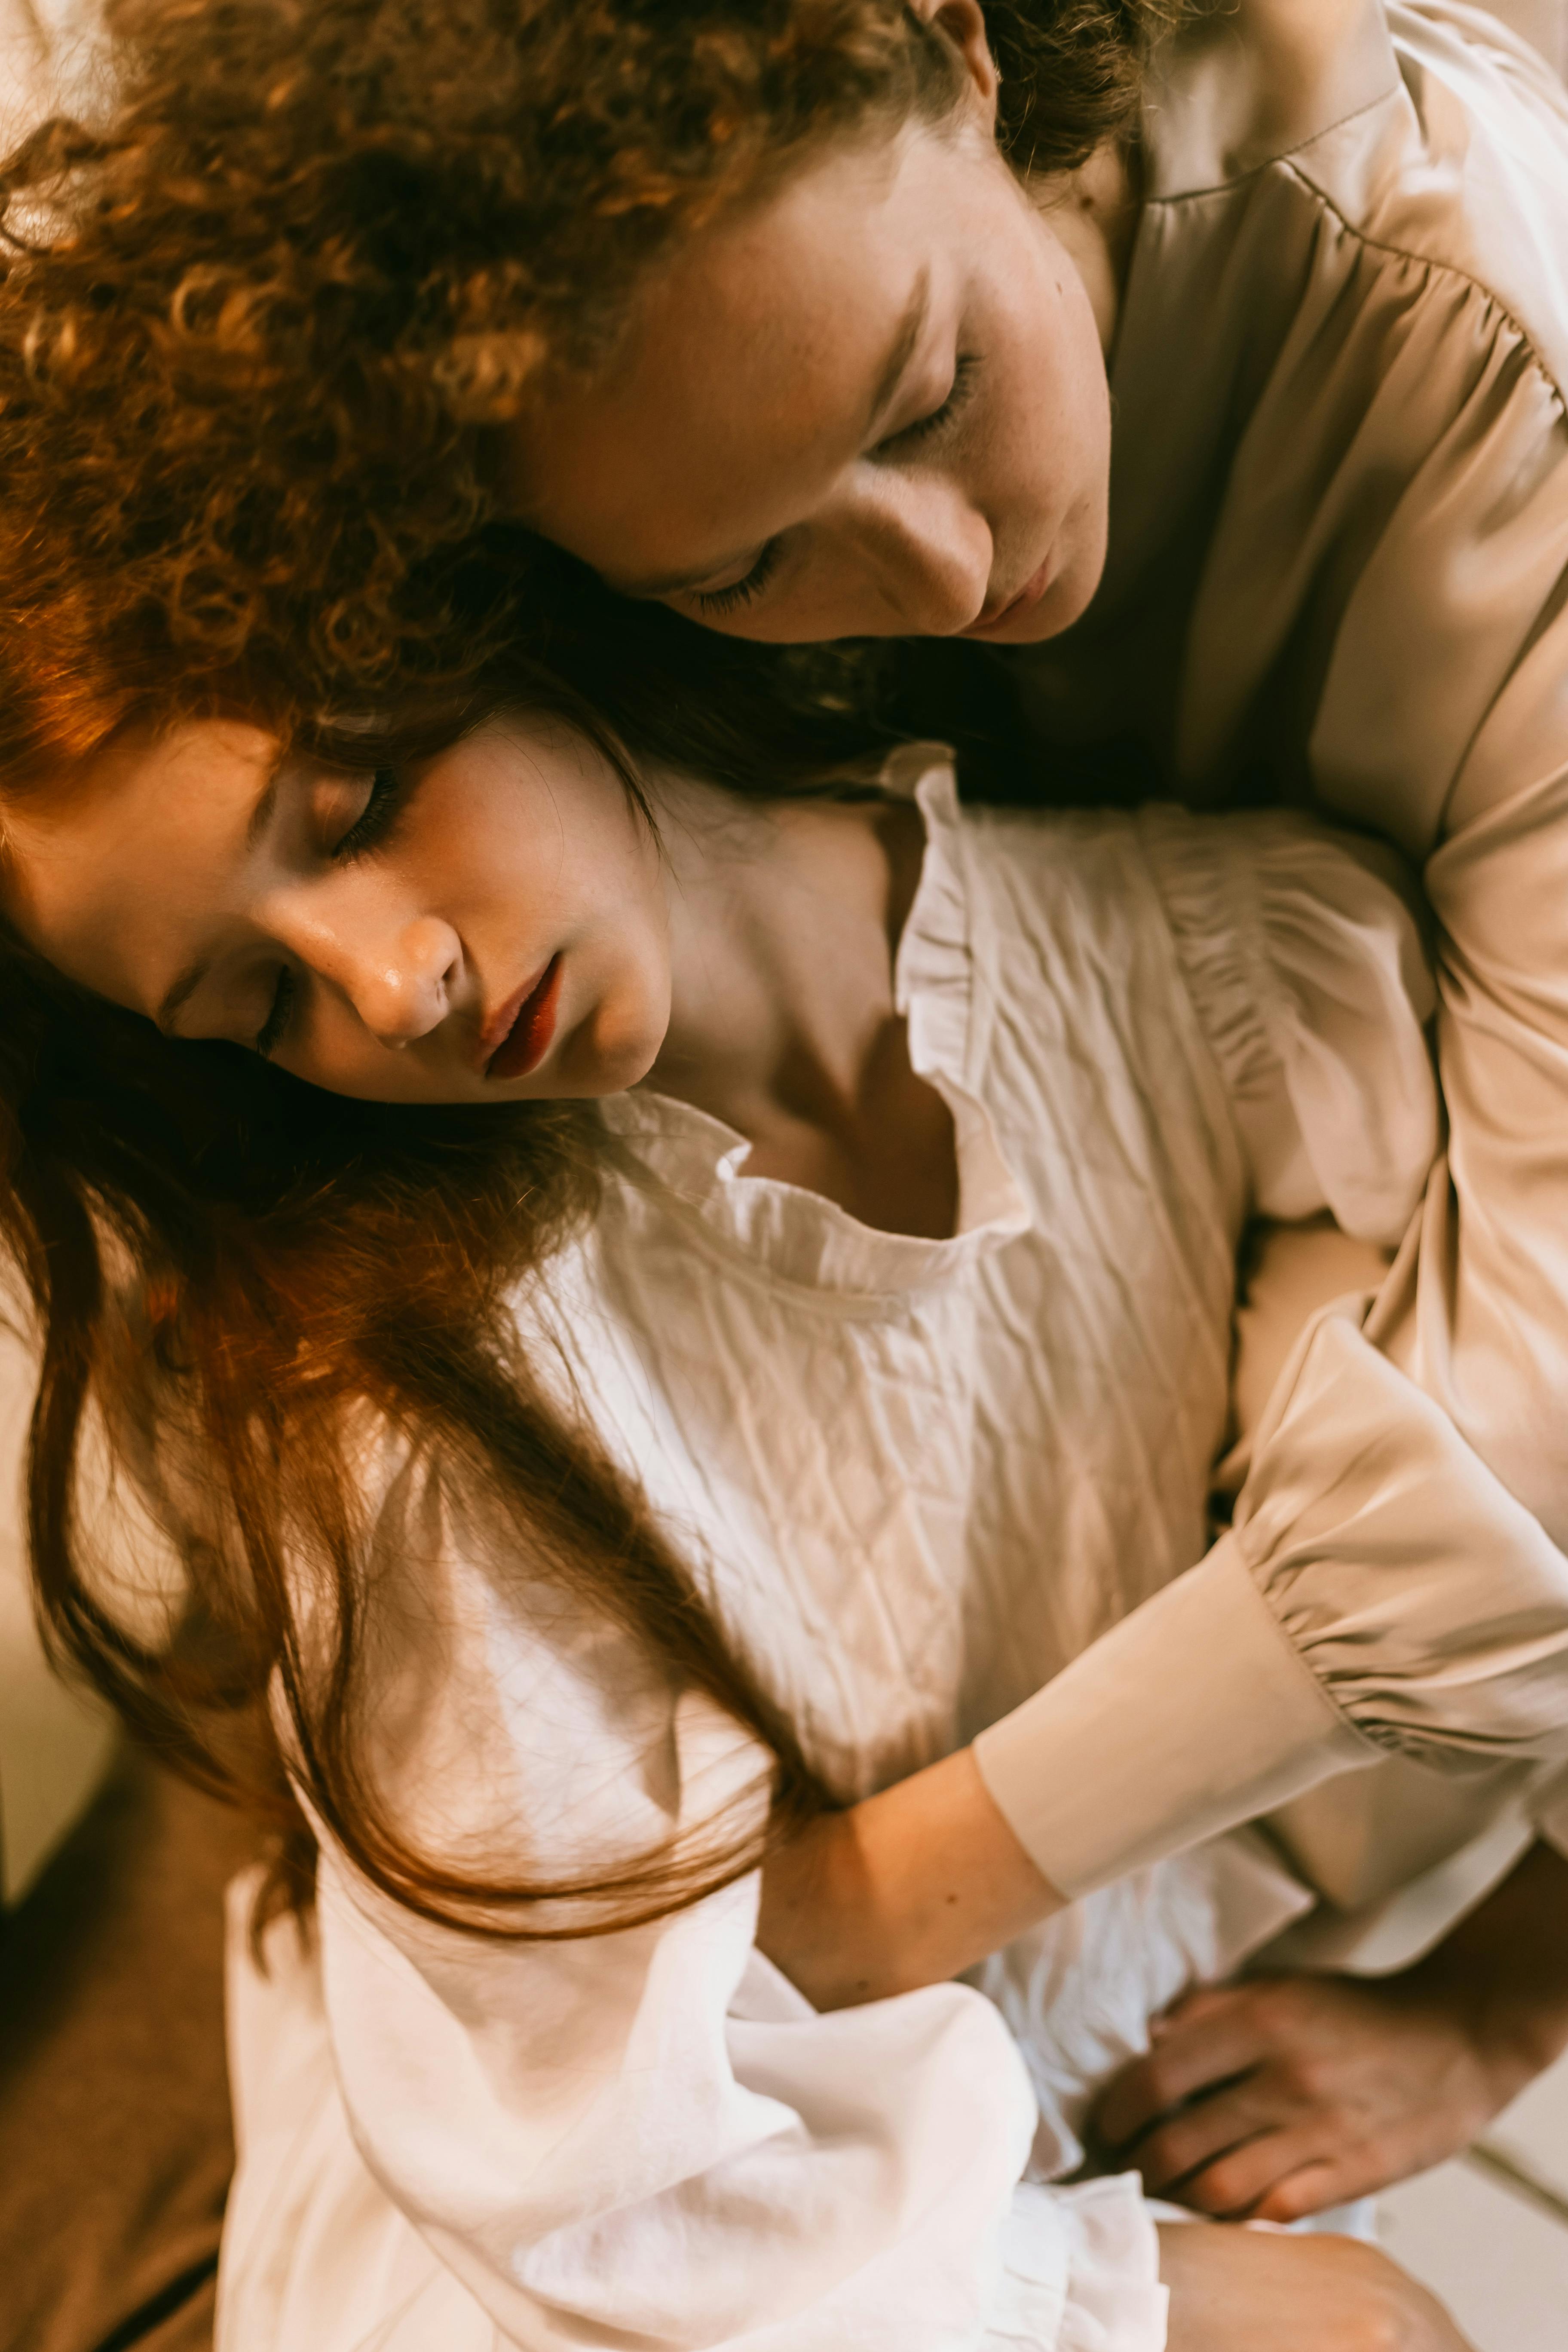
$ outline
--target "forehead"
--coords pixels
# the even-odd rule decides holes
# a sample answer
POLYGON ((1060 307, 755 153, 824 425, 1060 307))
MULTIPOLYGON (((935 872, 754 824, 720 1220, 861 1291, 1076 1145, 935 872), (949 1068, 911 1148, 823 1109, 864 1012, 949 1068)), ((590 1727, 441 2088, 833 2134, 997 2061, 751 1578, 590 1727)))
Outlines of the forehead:
POLYGON ((654 579, 686 570, 710 554, 721 560, 782 530, 830 472, 858 453, 879 377, 921 269, 929 270, 942 238, 942 158, 955 162, 957 142, 931 126, 915 123, 814 157, 772 195, 690 240, 646 288, 627 341, 600 379, 546 385, 521 423, 516 446, 519 495, 531 523, 615 580, 654 579))
POLYGON ((220 908, 244 850, 247 828, 277 762, 279 745, 260 729, 213 720, 164 732, 126 732, 51 789, 47 783, 7 814, 7 845, 0 891, 6 913, 34 946, 73 978, 121 1002, 138 1002, 147 969, 165 960, 171 935, 220 908))

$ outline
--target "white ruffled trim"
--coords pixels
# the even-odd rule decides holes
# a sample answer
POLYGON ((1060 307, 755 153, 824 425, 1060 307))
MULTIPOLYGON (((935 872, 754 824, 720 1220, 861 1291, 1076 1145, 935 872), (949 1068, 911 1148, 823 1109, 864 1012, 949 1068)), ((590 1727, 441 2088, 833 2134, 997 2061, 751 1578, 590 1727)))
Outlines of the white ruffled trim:
POLYGON ((1344 1233, 1392 1248, 1399 1244, 1420 1199, 1439 1143, 1439 1097, 1424 1026, 1436 1006, 1435 990, 1414 916, 1398 888, 1399 863, 1389 851, 1289 811, 1199 818, 1172 806, 1143 811, 1139 829, 1200 1023, 1226 1082, 1252 1175, 1255 1207, 1267 1215, 1295 1220, 1328 1208, 1344 1233))
POLYGON ((1059 2189, 1024 2185, 1016 2192, 1004 2231, 1002 2284, 982 2352, 1165 2352, 1169 2294, 1159 2279, 1159 2242, 1155 2225, 1136 2175, 1124 2175, 1059 2189))
POLYGON ((689 1211, 692 1238, 819 1297, 877 1301, 952 1282, 1029 1228, 1029 1205, 1002 1151, 990 1110, 969 1083, 975 982, 963 818, 950 755, 941 746, 915 745, 889 762, 883 784, 917 803, 928 835, 919 883, 895 961, 895 1002, 907 1019, 910 1066, 941 1093, 953 1118, 959 1182, 958 1230, 948 1239, 932 1240, 869 1228, 840 1206, 793 1183, 747 1174, 750 1144, 721 1121, 692 1107, 642 1088, 604 1101, 602 1117, 663 1189, 665 1209, 672 1198, 689 1211))

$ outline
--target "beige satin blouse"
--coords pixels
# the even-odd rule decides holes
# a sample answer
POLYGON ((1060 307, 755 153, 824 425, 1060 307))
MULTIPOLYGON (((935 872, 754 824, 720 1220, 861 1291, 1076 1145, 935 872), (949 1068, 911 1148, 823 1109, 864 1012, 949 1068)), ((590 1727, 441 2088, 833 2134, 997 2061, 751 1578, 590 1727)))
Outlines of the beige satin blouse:
MULTIPOLYGON (((1148 96, 1146 199, 1110 360, 1115 411, 1111 548, 1101 592, 1073 632, 1015 657, 1027 708, 1047 737, 1090 740, 1136 727, 1191 803, 1284 797, 1389 836, 1416 866, 1432 909, 1440 987, 1436 1035, 1450 1138, 1387 1286, 1315 1323, 1273 1400, 1230 1537, 979 1743, 990 1786, 1047 1877, 1071 1893, 1299 1793, 1333 1769, 1394 1754, 1447 1768, 1456 1824, 1484 1812, 1489 1775, 1568 1752, 1568 101, 1557 76, 1484 11, 1446 0, 1382 7, 1373 0, 1239 0, 1176 46, 1148 96)), ((1344 1899, 1365 1899, 1399 1872, 1351 1869, 1344 1899)), ((1568 1843, 1568 1804, 1536 1803, 1541 1826, 1568 1843)))

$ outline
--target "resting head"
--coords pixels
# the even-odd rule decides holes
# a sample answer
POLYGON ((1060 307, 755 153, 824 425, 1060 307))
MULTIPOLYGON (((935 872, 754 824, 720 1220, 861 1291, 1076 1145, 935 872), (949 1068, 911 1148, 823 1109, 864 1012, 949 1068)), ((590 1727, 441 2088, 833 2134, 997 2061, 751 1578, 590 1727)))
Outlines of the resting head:
POLYGON ((503 481, 516 509, 630 596, 661 598, 713 628, 779 642, 903 633, 1022 644, 1052 635, 1079 616, 1100 579, 1107 535, 1110 415, 1102 344, 1113 324, 1120 236, 1094 219, 1091 188, 1119 231, 1129 191, 1109 152, 1088 176, 1016 172, 997 142, 999 80, 979 0, 858 13, 901 35, 902 93, 886 86, 856 121, 767 160, 643 273, 609 359, 585 367, 546 358, 506 428, 503 481))
POLYGON ((113 0, 111 106, 39 131, 3 173, 37 296, 33 380, 94 409, 94 431, 114 444, 118 516, 129 527, 148 507, 184 517, 184 562, 163 585, 186 627, 211 633, 286 583, 340 649, 353 649, 434 531, 458 537, 496 515, 526 521, 632 595, 660 598, 709 627, 781 642, 914 633, 1025 643, 1068 626, 1094 593, 1106 542, 1110 409, 1104 362, 1123 235, 1136 213, 1130 136, 1147 50, 1184 5, 1174 0, 532 0, 523 7, 411 0, 113 0))
POLYGON ((254 722, 216 717, 129 727, 74 771, 68 788, 21 798, 9 813, 3 900, 16 931, 85 992, 147 1017, 170 1040, 220 1041, 331 1092, 392 1104, 475 1106, 605 1095, 643 1078, 657 1054, 669 1013, 670 972, 665 875, 645 795, 592 732, 523 699, 521 687, 447 741, 420 747, 355 740, 356 730, 287 743, 254 722))
MULTIPOLYGON (((519 634, 459 688, 286 726, 261 706, 174 710, 145 700, 89 751, 40 759, 0 786, 0 912, 16 945, 68 987, 84 1022, 132 1013, 142 1044, 220 1045, 332 1094, 394 1107, 485 1109, 616 1094, 648 1076, 667 1035, 674 985, 673 906, 682 889, 668 832, 739 839, 729 803, 836 793, 878 761, 883 736, 869 713, 796 698, 752 647, 729 649, 666 614, 632 613, 539 551, 528 593, 551 605, 546 661, 521 641, 521 557, 509 557, 501 596, 519 634)), ((865 664, 833 667, 866 699, 865 664)))
MULTIPOLYGON (((727 646, 658 609, 633 614, 551 551, 474 543, 414 574, 379 649, 339 661, 256 623, 239 648, 177 635, 136 576, 35 530, 0 674, 0 1234, 29 1294, 42 1361, 28 1505, 40 1612, 58 1649, 173 1758, 267 1810, 299 1866, 312 1849, 286 1787, 273 1726, 281 1719, 295 1780, 363 1870, 400 1902, 504 1933, 533 1931, 538 1884, 414 1850, 378 1800, 373 1719, 357 1704, 372 1602, 365 1430, 377 1429, 499 1537, 512 1573, 558 1581, 640 1632, 677 1680, 710 1692, 775 1758, 782 1821, 818 1796, 792 1734, 708 1618, 636 1492, 555 1400, 521 1348, 508 1302, 592 1213, 611 1147, 591 1099, 643 1076, 665 1033, 671 979, 660 822, 683 782, 752 799, 814 788, 879 740, 852 707, 850 667, 780 680, 769 648, 727 646), (142 1496, 179 1563, 157 1638, 132 1635, 106 1590, 99 1470, 106 1440, 121 1493, 142 1496)), ((587 1862, 578 1891, 605 1919, 651 1916, 756 1860, 767 1824, 755 1806, 680 1852, 637 1859, 610 1882, 587 1862)), ((0 467, 0 518, 26 494, 0 467)), ((276 1893, 304 1898, 300 1865, 276 1893)))

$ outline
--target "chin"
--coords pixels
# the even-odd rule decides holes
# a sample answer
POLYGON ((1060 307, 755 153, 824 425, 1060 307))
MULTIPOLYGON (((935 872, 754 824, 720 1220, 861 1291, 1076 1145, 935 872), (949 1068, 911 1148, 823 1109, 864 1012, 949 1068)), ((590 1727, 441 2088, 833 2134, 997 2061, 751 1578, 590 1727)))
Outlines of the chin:
POLYGON ((606 1097, 626 1091, 647 1077, 666 1034, 668 1018, 655 1020, 640 1006, 631 1018, 613 1017, 605 1008, 579 1026, 564 1042, 552 1067, 544 1074, 543 1094, 581 1099, 606 1097))
POLYGON ((987 636, 986 642, 1019 645, 1044 642, 1066 631, 1083 616, 1098 590, 1105 564, 1108 535, 1104 519, 1087 545, 1077 546, 1068 563, 1050 583, 1038 603, 1001 633, 987 636))

